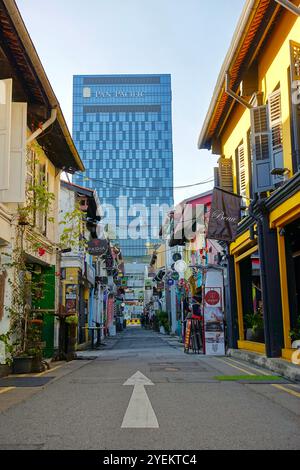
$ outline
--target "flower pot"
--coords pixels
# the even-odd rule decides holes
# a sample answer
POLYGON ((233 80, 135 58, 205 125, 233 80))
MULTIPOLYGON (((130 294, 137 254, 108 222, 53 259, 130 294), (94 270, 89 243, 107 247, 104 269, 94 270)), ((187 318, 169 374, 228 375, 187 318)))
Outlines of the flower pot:
POLYGON ((264 335, 264 330, 262 329, 258 329, 254 331, 250 328, 251 329, 247 329, 246 336, 246 340, 249 341, 260 343, 264 343, 265 340, 264 335))
POLYGON ((37 373, 45 371, 42 363, 42 358, 39 356, 35 356, 37 357, 33 357, 32 360, 31 372, 33 373, 37 373))
POLYGON ((32 372, 32 367, 33 357, 31 356, 27 356, 25 357, 14 357, 13 360, 13 374, 28 374, 32 372))
POLYGON ((29 322, 32 326, 36 326, 39 327, 43 326, 43 322, 44 324, 43 320, 35 319, 34 320, 30 320, 29 322))
POLYGON ((297 340, 292 343, 292 348, 295 349, 300 349, 300 340, 297 340))

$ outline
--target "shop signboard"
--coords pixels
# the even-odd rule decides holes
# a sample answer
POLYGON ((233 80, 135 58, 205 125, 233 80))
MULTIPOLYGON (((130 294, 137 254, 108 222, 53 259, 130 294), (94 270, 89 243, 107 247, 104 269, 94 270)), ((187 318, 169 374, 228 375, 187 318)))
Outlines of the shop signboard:
POLYGON ((205 353, 209 356, 221 356, 225 355, 225 343, 224 322, 224 318, 222 306, 222 287, 206 287, 204 294, 204 325, 205 347, 205 353))
POLYGON ((110 295, 108 298, 107 305, 107 324, 108 328, 112 326, 113 325, 114 315, 114 296, 110 295))
POLYGON ((241 219, 241 204, 242 198, 238 195, 230 193, 219 188, 214 188, 213 197, 208 228, 207 239, 230 242, 235 241, 237 234, 238 225, 241 219))
POLYGON ((91 255, 96 256, 100 256, 104 255, 107 251, 108 247, 108 241, 104 239, 94 239, 88 243, 88 253, 91 255))

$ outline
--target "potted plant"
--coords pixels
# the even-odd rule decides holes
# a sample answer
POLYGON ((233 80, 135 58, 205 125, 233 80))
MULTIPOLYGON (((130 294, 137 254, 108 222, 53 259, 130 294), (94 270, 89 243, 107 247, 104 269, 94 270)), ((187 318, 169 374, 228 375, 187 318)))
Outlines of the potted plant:
POLYGON ((260 310, 256 311, 258 312, 252 312, 245 316, 246 336, 246 340, 249 341, 263 343, 264 341, 264 321, 263 316, 260 310))
POLYGON ((160 331, 162 334, 169 334, 170 332, 170 326, 169 322, 168 313, 163 311, 158 314, 158 319, 159 323, 160 331))
POLYGON ((67 338, 67 360, 73 360, 75 357, 75 351, 77 336, 77 327, 79 322, 77 314, 73 314, 66 317, 65 320, 68 329, 67 338))

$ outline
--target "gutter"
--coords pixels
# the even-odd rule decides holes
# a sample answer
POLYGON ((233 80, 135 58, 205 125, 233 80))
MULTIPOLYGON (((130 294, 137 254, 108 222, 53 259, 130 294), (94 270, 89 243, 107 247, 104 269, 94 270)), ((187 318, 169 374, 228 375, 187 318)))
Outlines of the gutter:
MULTIPOLYGON (((85 168, 73 141, 64 117, 59 103, 52 88, 48 78, 35 48, 20 13, 15 1, 13 0, 2 0, 5 6, 15 27, 21 41, 29 57, 35 71, 52 109, 57 111, 57 118, 63 134, 73 156, 79 171, 84 171, 85 168)), ((52 119, 52 112, 51 117, 52 119)))
POLYGON ((209 149, 211 148, 203 145, 206 137, 208 127, 215 111, 222 97, 221 93, 224 86, 224 76, 230 69, 232 63, 238 53, 238 47, 245 33, 246 26, 256 10, 257 4, 259 0, 248 0, 244 8, 234 34, 231 44, 224 61, 213 93, 213 97, 209 107, 198 141, 198 149, 209 149))
POLYGON ((54 123, 57 118, 57 110, 55 107, 51 112, 51 117, 38 129, 27 139, 27 145, 28 145, 40 135, 48 128, 54 123))

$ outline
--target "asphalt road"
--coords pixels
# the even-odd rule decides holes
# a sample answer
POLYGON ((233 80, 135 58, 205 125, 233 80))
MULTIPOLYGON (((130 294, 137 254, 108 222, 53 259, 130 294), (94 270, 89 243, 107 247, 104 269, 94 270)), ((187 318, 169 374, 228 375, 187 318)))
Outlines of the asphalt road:
MULTIPOLYGON (((43 375, 43 377, 53 377, 49 383, 37 389, 20 387, 8 389, 0 388, 0 449, 87 449, 106 450, 119 449, 123 450, 150 449, 154 450, 231 449, 300 449, 300 387, 294 384, 278 386, 267 384, 246 384, 218 381, 215 376, 226 375, 249 375, 259 373, 240 361, 236 362, 228 358, 208 358, 201 356, 185 355, 178 342, 152 332, 132 328, 123 333, 118 340, 109 342, 113 347, 94 353, 84 353, 82 361, 75 361, 43 375), (123 384, 138 371, 145 375, 154 385, 145 387, 159 427, 141 429, 121 428, 133 391, 133 386, 123 384), (84 360, 89 356, 99 356, 93 360, 84 360)), ((138 412, 142 403, 137 403, 128 413, 138 412)))

